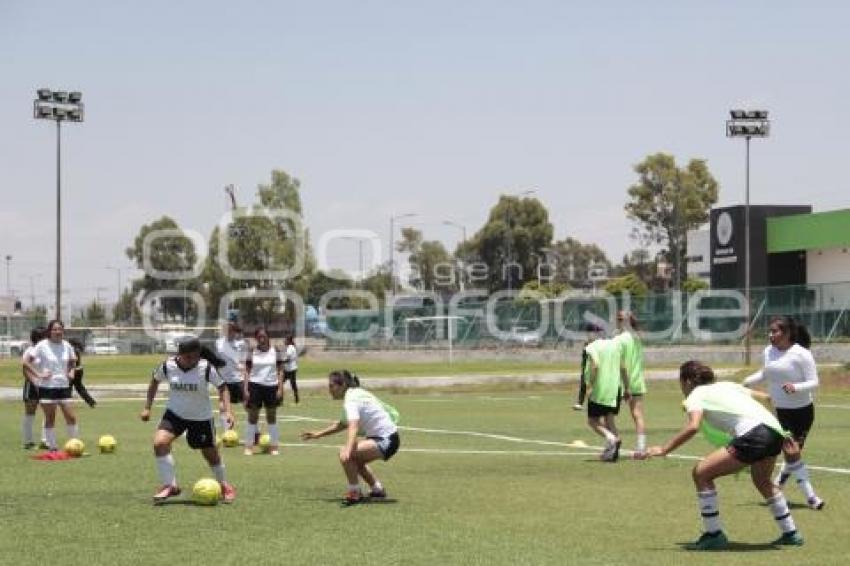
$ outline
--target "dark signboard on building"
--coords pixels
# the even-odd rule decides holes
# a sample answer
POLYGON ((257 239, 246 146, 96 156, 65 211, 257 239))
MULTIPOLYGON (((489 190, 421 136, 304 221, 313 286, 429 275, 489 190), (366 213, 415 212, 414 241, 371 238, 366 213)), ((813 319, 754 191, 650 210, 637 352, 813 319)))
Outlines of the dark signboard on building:
MULTIPOLYGON (((762 287, 779 285, 800 284, 805 282, 805 256, 794 252, 767 255, 766 221, 769 217, 811 213, 811 206, 774 206, 750 205, 750 253, 751 287, 762 287)), ((741 205, 729 207, 712 209, 710 216, 711 235, 710 248, 711 287, 717 289, 745 288, 746 243, 745 230, 745 207, 741 205)))

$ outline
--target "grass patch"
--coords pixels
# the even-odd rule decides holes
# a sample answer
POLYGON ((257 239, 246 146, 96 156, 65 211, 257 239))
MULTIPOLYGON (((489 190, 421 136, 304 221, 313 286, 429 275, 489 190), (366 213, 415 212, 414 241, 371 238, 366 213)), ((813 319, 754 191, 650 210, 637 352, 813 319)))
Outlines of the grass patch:
MULTIPOLYGON (((696 563, 764 564, 768 560, 842 565, 850 548, 845 531, 850 518, 848 475, 813 470, 813 481, 828 504, 825 512, 808 511, 795 487, 788 488, 795 518, 807 541, 804 547, 778 550, 763 545, 775 537, 777 528, 745 474, 720 480, 721 510, 728 535, 737 544, 721 556, 687 553, 680 544, 694 540, 700 531, 690 474, 692 462, 676 459, 600 464, 591 450, 577 450, 564 445, 578 439, 597 446, 600 441, 585 427, 583 415, 570 410, 575 389, 537 385, 522 389, 502 386, 454 390, 380 393, 402 413, 402 449, 392 461, 374 466, 394 501, 342 509, 336 501, 346 486, 335 457, 341 435, 305 446, 297 439, 301 429, 317 427, 338 416, 341 406, 320 392, 306 392, 300 405, 287 404, 281 412, 289 419, 281 424, 284 447, 281 457, 243 457, 239 449, 223 449, 229 476, 240 492, 235 505, 206 508, 182 504, 152 507, 149 499, 158 483, 150 445, 155 423, 143 423, 136 418, 142 402, 103 401, 94 411, 77 403, 83 437, 91 450, 100 434, 111 433, 119 439, 118 453, 56 463, 34 461, 19 447, 18 430, 21 402, 0 402, 0 425, 8 432, 0 442, 2 507, 7 520, 0 538, 0 554, 19 564, 44 564, 60 555, 64 564, 222 563, 343 564, 354 559, 363 564, 655 564, 696 563), (49 544, 38 544, 34 534, 49 528, 49 544)), ((838 408, 818 408, 817 421, 805 451, 810 465, 850 469, 850 454, 846 450, 850 391, 825 376, 821 402, 838 408)), ((675 383, 653 383, 645 403, 651 444, 664 441, 682 425, 681 398, 675 383)), ((199 455, 179 440, 175 448, 178 477, 184 488, 210 473, 199 455)), ((681 449, 681 453, 698 457, 710 449, 699 437, 681 449)), ((619 419, 626 448, 634 443, 631 421, 625 414, 619 419)))

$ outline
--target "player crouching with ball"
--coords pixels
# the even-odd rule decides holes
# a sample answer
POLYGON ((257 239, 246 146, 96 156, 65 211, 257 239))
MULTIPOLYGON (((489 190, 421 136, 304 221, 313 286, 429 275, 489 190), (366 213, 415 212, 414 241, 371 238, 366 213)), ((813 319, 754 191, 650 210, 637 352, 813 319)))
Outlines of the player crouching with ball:
POLYGON ((368 463, 378 459, 389 460, 398 450, 400 443, 397 426, 398 412, 390 406, 382 402, 371 393, 360 387, 358 377, 345 370, 330 372, 328 388, 333 400, 344 400, 344 413, 342 419, 322 430, 302 432, 302 439, 306 441, 316 439, 347 429, 347 439, 339 454, 340 462, 348 481, 348 488, 342 504, 349 505, 360 503, 362 498, 358 476, 363 478, 370 487, 369 498, 380 499, 387 497, 382 484, 374 474, 368 463), (361 429, 366 438, 358 441, 358 433, 361 429))
POLYGON ((231 423, 232 415, 228 390, 223 380, 210 361, 202 358, 200 342, 195 338, 180 343, 177 356, 168 359, 155 369, 147 393, 146 403, 140 415, 141 421, 149 421, 150 412, 159 384, 166 381, 169 385, 169 393, 165 411, 155 433, 154 448, 161 486, 153 497, 154 504, 160 504, 170 497, 179 495, 181 491, 176 482, 175 463, 171 451, 171 443, 185 432, 191 449, 200 449, 222 489, 222 498, 225 503, 235 501, 236 489, 226 481, 225 468, 215 443, 215 430, 208 389, 210 383, 217 387, 222 405, 231 423))
POLYGON ((803 544, 803 539, 797 531, 786 500, 779 488, 770 479, 777 455, 790 443, 775 416, 753 397, 753 392, 736 383, 728 382, 716 383, 712 369, 696 361, 688 361, 680 367, 680 386, 686 398, 684 403, 688 421, 681 431, 664 445, 649 447, 648 456, 664 456, 688 441, 701 429, 708 438, 726 435, 728 443, 705 457, 694 468, 692 474, 697 492, 698 503, 703 522, 704 533, 690 548, 694 550, 711 550, 725 548, 729 543, 722 529, 714 480, 750 467, 753 484, 763 497, 782 534, 773 544, 798 546, 803 544))

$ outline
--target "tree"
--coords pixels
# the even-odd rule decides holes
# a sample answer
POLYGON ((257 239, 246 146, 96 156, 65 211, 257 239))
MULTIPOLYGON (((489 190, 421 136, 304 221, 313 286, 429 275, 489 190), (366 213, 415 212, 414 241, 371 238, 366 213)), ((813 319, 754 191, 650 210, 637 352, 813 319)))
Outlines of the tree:
POLYGON ((487 285, 491 291, 507 288, 518 289, 526 282, 536 278, 536 269, 540 258, 544 257, 543 249, 550 247, 554 231, 549 219, 547 210, 538 199, 503 195, 491 210, 486 223, 461 250, 467 259, 484 263, 487 267, 487 285))
POLYGON ((682 283, 682 290, 686 293, 693 293, 700 290, 705 290, 710 287, 708 283, 703 280, 694 277, 690 277, 682 283))
POLYGON ((532 280, 524 284, 520 292, 519 299, 524 301, 528 300, 533 301, 537 300, 541 295, 547 299, 555 299, 570 288, 568 284, 557 282, 551 282, 541 283, 536 280, 532 280))
POLYGON ((647 285, 634 274, 629 274, 624 276, 615 278, 608 281, 605 286, 605 291, 612 295, 618 296, 627 291, 634 297, 643 297, 647 295, 649 290, 647 285))
POLYGON ((662 153, 649 156, 633 168, 639 177, 639 181, 628 189, 629 200, 625 206, 627 217, 639 225, 634 235, 639 241, 664 246, 666 259, 674 268, 675 281, 682 282, 685 264, 687 231, 698 227, 708 221, 711 206, 717 202, 719 185, 709 171, 705 160, 692 159, 683 170, 676 165, 674 156, 662 153))
POLYGON ((121 295, 119 301, 113 306, 113 321, 116 323, 128 323, 130 326, 136 323, 140 324, 141 318, 141 312, 135 300, 133 293, 128 290, 124 290, 121 295))
POLYGON ((94 299, 86 308, 84 312, 84 319, 89 326, 103 326, 106 321, 106 312, 102 305, 94 299))
POLYGON ((575 238, 568 237, 563 240, 555 242, 551 247, 551 258, 556 264, 556 275, 555 280, 566 282, 572 286, 580 286, 587 282, 589 269, 594 264, 603 264, 610 270, 613 266, 604 251, 597 244, 583 244, 575 238))
MULTIPOLYGON (((271 183, 258 185, 255 205, 234 209, 234 220, 228 225, 226 258, 234 270, 260 272, 260 278, 253 280, 229 278, 218 261, 220 246, 220 227, 215 227, 209 239, 209 252, 201 276, 203 292, 208 305, 215 311, 219 308, 221 299, 229 292, 242 289, 275 290, 284 289, 291 290, 303 297, 308 295, 311 275, 315 269, 315 262, 309 244, 309 236, 306 230, 298 231, 295 220, 279 216, 276 211, 285 210, 303 219, 299 180, 280 170, 272 170, 271 183), (304 264, 301 271, 285 281, 270 276, 263 278, 261 273, 288 269, 296 264, 296 252, 303 251, 304 264)), ((236 306, 248 322, 266 322, 274 319, 283 307, 287 319, 291 322, 294 316, 294 309, 289 305, 284 307, 273 300, 266 299, 258 300, 238 300, 236 306)))
POLYGON ((408 227, 402 229, 402 238, 396 247, 397 251, 410 254, 408 260, 412 268, 410 284, 424 290, 432 290, 441 283, 441 274, 444 270, 451 274, 454 270, 454 262, 442 243, 438 241, 424 241, 421 231, 408 227))
MULTIPOLYGON (((167 215, 149 224, 142 226, 131 247, 126 248, 126 256, 135 262, 138 269, 145 270, 144 243, 147 236, 156 231, 176 231, 174 235, 165 235, 152 239, 148 248, 149 264, 155 270, 172 273, 191 270, 197 259, 193 241, 183 234, 177 223, 167 215)), ((159 290, 183 289, 190 291, 197 290, 198 282, 193 279, 177 280, 154 278, 146 272, 143 277, 132 282, 133 292, 144 291, 145 294, 159 290)), ((195 307, 181 297, 162 298, 161 305, 162 314, 167 317, 179 317, 184 313, 193 314, 195 307)))

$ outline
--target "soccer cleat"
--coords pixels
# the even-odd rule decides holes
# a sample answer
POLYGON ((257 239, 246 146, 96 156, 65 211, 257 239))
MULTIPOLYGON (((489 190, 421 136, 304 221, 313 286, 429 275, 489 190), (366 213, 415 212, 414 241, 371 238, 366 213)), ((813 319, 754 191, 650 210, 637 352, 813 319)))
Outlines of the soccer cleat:
POLYGON ((23 449, 26 450, 31 450, 37 447, 36 443, 32 442, 28 442, 23 444, 23 449))
POLYGON ((233 502, 236 498, 236 491, 232 484, 225 481, 220 482, 222 492, 221 497, 222 501, 228 504, 233 502))
POLYGON ((388 496, 385 489, 371 489, 369 494, 369 498, 376 499, 384 499, 388 496))
POLYGON ((269 450, 269 455, 273 456, 277 456, 281 453, 280 452, 278 448, 273 448, 269 450))
POLYGON ((783 533, 781 537, 772 542, 773 545, 790 546, 801 546, 804 544, 804 540, 797 530, 789 532, 783 533))
POLYGON ((808 499, 807 503, 810 508, 814 510, 821 510, 825 507, 825 503, 820 497, 815 496, 809 499, 808 499))
POLYGON ((181 490, 178 486, 174 485, 163 485, 157 492, 153 497, 153 502, 155 505, 163 503, 166 499, 180 495, 181 490))
POLYGON ((579 403, 577 403, 573 405, 572 409, 576 411, 582 411, 583 409, 583 405, 579 403))
POLYGON ((648 454, 646 451, 642 450, 634 450, 632 454, 632 458, 635 460, 644 460, 648 459, 648 454))
POLYGON ((349 506, 361 503, 362 499, 363 499, 360 490, 349 490, 344 496, 341 503, 345 506, 349 506))
POLYGON ((728 540, 725 534, 721 530, 714 533, 704 533, 698 540, 691 544, 687 545, 686 549, 691 550, 703 551, 710 550, 717 550, 725 548, 728 546, 728 540))
POLYGON ((619 454, 620 448, 622 443, 621 440, 617 440, 614 446, 614 448, 613 453, 611 458, 611 462, 616 462, 619 458, 619 454))
POLYGON ((45 440, 41 440, 38 446, 39 449, 45 450, 51 448, 45 440))

